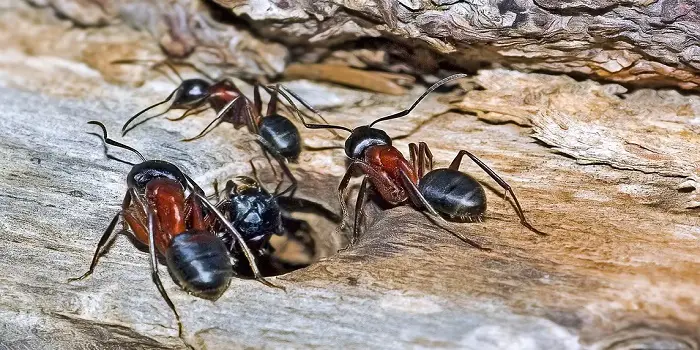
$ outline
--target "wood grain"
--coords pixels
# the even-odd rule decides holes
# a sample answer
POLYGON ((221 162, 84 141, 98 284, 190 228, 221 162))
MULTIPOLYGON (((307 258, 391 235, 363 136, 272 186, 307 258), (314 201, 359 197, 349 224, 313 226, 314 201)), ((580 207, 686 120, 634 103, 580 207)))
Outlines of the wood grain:
MULTIPOLYGON (((502 70, 483 70, 464 86, 476 87, 463 94, 432 95, 407 118, 380 124, 396 141, 397 148, 407 152, 407 143, 421 140, 431 144, 438 166, 447 166, 460 148, 472 151, 511 183, 531 222, 551 236, 538 237, 521 226, 499 189, 472 164, 462 167, 486 185, 489 207, 484 223, 449 225, 453 229, 495 249, 488 254, 466 246, 408 206, 385 210, 372 204, 361 241, 354 248, 272 281, 288 288, 286 293, 246 280, 236 280, 216 303, 189 296, 166 277, 165 286, 183 318, 186 341, 195 349, 266 348, 427 348, 504 349, 696 349, 700 348, 700 239, 696 188, 700 105, 698 97, 665 90, 628 90, 618 85, 502 70)), ((0 247, 0 348, 19 349, 129 348, 133 349, 186 348, 177 335, 174 317, 150 280, 148 257, 121 235, 102 260, 92 278, 72 284, 65 280, 84 272, 101 232, 121 203, 128 166, 105 157, 101 141, 85 121, 98 118, 114 133, 132 113, 168 94, 174 86, 168 79, 154 75, 139 88, 107 83, 96 69, 67 54, 72 48, 58 45, 54 56, 42 50, 37 56, 15 44, 22 36, 1 36, 8 50, 0 55, 0 247)), ((252 174, 248 161, 260 155, 247 133, 225 124, 195 143, 177 141, 201 130, 214 115, 205 113, 176 123, 159 118, 139 126, 123 140, 150 157, 164 158, 181 166, 210 192, 211 181, 252 174)), ((388 96, 299 81, 285 83, 321 109, 328 121, 353 127, 406 106, 423 91, 418 86, 404 96, 388 96)), ((334 189, 346 166, 342 150, 305 151, 293 170, 302 181, 301 194, 336 208, 334 189)), ((342 146, 343 141, 319 130, 301 130, 307 147, 342 146)), ((131 34, 94 31, 106 43, 114 43, 131 34)), ((341 239, 331 226, 317 224, 321 237, 341 239)), ((126 74, 124 79, 136 84, 144 77, 126 74)), ((130 159, 130 154, 110 149, 109 154, 130 159)))

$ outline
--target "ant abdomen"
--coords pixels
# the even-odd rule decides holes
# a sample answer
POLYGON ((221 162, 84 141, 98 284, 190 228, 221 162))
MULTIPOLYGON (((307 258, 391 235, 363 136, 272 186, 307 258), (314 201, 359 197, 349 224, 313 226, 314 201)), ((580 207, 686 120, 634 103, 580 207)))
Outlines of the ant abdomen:
POLYGON ((148 160, 133 166, 127 177, 127 183, 130 188, 135 188, 142 192, 148 183, 157 178, 167 178, 177 181, 183 188, 187 188, 187 179, 180 169, 176 166, 169 162, 160 160, 148 160))
POLYGON ((481 184, 469 175, 456 170, 445 168, 431 171, 424 175, 419 181, 418 186, 418 190, 433 207, 439 213, 452 219, 468 221, 480 221, 487 205, 485 192, 481 184))
POLYGON ((172 275, 184 290, 198 297, 213 300, 217 300, 227 288, 233 275, 228 252, 222 241, 217 237, 205 231, 190 230, 173 237, 171 244, 165 254, 167 264, 172 275))
POLYGON ((278 114, 274 114, 262 118, 259 125, 259 135, 275 150, 286 159, 290 161, 296 161, 301 153, 301 137, 299 132, 295 125, 288 119, 278 114))

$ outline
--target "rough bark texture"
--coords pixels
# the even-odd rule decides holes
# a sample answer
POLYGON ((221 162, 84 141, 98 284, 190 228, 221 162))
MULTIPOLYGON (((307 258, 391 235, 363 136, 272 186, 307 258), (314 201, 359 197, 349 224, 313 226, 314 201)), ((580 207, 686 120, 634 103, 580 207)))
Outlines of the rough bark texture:
MULTIPOLYGON (((52 8, 81 25, 101 25, 125 22, 133 27, 147 30, 168 54, 181 57, 194 53, 193 59, 211 64, 224 60, 232 65, 225 70, 243 76, 277 75, 283 70, 289 50, 283 45, 257 40, 242 24, 244 19, 258 34, 303 52, 306 60, 315 61, 336 55, 325 50, 310 50, 309 47, 326 47, 364 38, 387 38, 399 44, 382 48, 401 52, 399 62, 393 68, 423 72, 433 72, 442 60, 459 67, 472 69, 486 63, 501 65, 516 69, 567 73, 642 86, 674 86, 686 89, 697 89, 700 84, 700 7, 695 0, 626 1, 617 0, 568 1, 532 0, 429 1, 425 0, 382 1, 214 0, 240 18, 213 18, 210 14, 212 7, 204 2, 185 0, 171 2, 47 0, 30 0, 35 4, 52 8), (239 24, 232 27, 231 20, 239 24)), ((372 62, 372 64, 388 66, 392 62, 372 62)), ((344 56, 346 65, 357 61, 344 56)))
POLYGON ((622 82, 647 85, 655 83, 695 89, 700 83, 697 73, 700 69, 700 8, 695 0, 632 1, 610 0, 575 1, 523 0, 441 1, 436 0, 372 1, 328 1, 216 0, 222 6, 231 8, 236 14, 246 16, 257 30, 267 36, 292 44, 306 44, 326 45, 366 37, 387 37, 415 47, 426 46, 448 58, 454 64, 467 67, 477 62, 498 63, 519 69, 574 73, 622 82))
MULTIPOLYGON (((483 223, 453 224, 449 227, 494 249, 488 253, 471 249, 409 207, 384 210, 372 204, 361 241, 352 249, 326 258, 307 268, 271 280, 288 288, 286 293, 247 280, 236 280, 216 303, 186 295, 167 277, 165 286, 183 318, 186 341, 196 349, 344 347, 348 348, 585 349, 700 349, 700 239, 697 189, 700 99, 673 91, 639 90, 631 92, 620 86, 497 69, 482 71, 463 84, 467 92, 461 95, 431 96, 409 118, 380 124, 392 136, 409 135, 395 143, 404 152, 408 142, 425 141, 432 147, 438 166, 446 166, 461 148, 474 152, 512 184, 531 222, 551 235, 541 238, 522 228, 499 188, 471 163, 461 167, 487 185, 488 213, 483 223)), ((118 24, 85 32, 34 9, 22 7, 0 14, 0 43, 5 50, 0 56, 0 197, 0 348, 127 348, 131 349, 184 348, 172 314, 150 280, 148 257, 120 235, 91 278, 77 283, 65 282, 86 269, 97 240, 122 199, 128 166, 105 157, 100 139, 85 121, 101 119, 114 135, 129 115, 169 94, 174 84, 158 74, 145 75, 138 67, 113 67, 104 63, 136 51, 157 52, 143 34, 118 24), (126 81, 140 88, 111 84, 105 81, 126 81)), ((251 175, 248 160, 261 157, 246 131, 223 125, 196 143, 177 141, 200 131, 214 115, 207 113, 175 123, 158 118, 140 126, 123 140, 149 156, 178 163, 203 186, 238 175, 251 175)), ((355 127, 409 104, 422 91, 418 86, 405 96, 388 96, 298 81, 286 84, 320 108, 331 122, 355 127)), ((303 180, 301 194, 336 208, 334 189, 346 166, 342 150, 306 151, 293 171, 303 180)), ((308 147, 342 146, 342 141, 323 131, 301 130, 308 147)), ((328 223, 314 223, 326 248, 322 255, 331 255, 341 238, 328 223)), ((130 154, 110 148, 109 154, 130 159, 130 154)))

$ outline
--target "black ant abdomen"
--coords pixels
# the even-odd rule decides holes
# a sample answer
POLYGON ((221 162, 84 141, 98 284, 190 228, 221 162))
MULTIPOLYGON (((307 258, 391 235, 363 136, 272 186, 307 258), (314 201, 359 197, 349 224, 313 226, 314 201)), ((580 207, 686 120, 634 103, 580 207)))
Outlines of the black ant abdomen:
POLYGON ((270 147, 278 152, 281 156, 290 161, 296 161, 301 153, 301 137, 297 128, 289 119, 278 114, 274 114, 262 118, 259 125, 259 135, 268 143, 270 147))
POLYGON ((437 169, 429 172, 421 178, 418 184, 419 191, 437 212, 451 219, 456 219, 462 221, 480 221, 487 208, 486 197, 485 192, 481 184, 472 177, 459 171, 445 168, 446 169, 437 169))
POLYGON ((233 275, 233 271, 227 250, 222 241, 217 237, 206 232, 190 230, 173 237, 171 244, 165 254, 167 264, 170 272, 183 289, 196 296, 214 301, 219 298, 227 288, 233 275))

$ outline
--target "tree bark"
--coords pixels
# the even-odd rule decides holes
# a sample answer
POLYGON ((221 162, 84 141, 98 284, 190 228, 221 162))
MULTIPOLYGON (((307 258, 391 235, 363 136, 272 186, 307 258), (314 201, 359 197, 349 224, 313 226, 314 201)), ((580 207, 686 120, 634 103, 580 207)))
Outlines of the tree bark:
MULTIPOLYGON (((395 146, 407 154, 409 142, 425 141, 432 147, 437 167, 446 167, 461 148, 473 152, 511 184, 530 221, 550 236, 538 237, 521 225, 502 189, 477 167, 465 161, 461 168, 486 185, 488 208, 484 223, 450 223, 448 228, 494 249, 485 253, 464 244, 411 207, 386 208, 371 202, 359 244, 336 255, 337 242, 345 238, 329 223, 311 220, 323 249, 312 266, 270 280, 287 288, 287 293, 238 278, 215 304, 186 294, 163 272, 165 287, 183 318, 185 342, 196 349, 285 347, 296 348, 390 348, 425 347, 481 349, 699 349, 700 343, 700 239, 697 190, 700 98, 670 90, 627 90, 624 86, 501 69, 485 69, 465 80, 456 92, 430 95, 408 118, 378 124, 396 139, 395 146)), ((166 78, 135 66, 113 66, 105 64, 121 55, 158 52, 144 34, 119 24, 84 31, 38 10, 23 6, 0 14, 0 43, 6 50, 0 54, 0 265, 0 348, 61 348, 184 348, 173 316, 150 279, 148 257, 121 234, 100 262, 92 278, 68 284, 66 279, 84 273, 101 234, 121 202, 129 166, 107 158, 101 140, 87 120, 103 120, 112 135, 148 156, 177 163, 210 193, 212 181, 251 174, 250 161, 262 156, 247 132, 224 124, 197 142, 179 142, 198 133, 215 115, 207 113, 178 122, 155 118, 120 139, 117 133, 124 121, 139 109, 163 99, 176 86, 166 78), (141 88, 112 84, 107 81, 126 81, 141 88)), ((319 109, 330 122, 353 127, 408 106, 424 89, 416 86, 403 96, 391 96, 301 81, 284 82, 319 109)), ((307 130, 299 125, 306 148, 293 172, 301 179, 300 195, 338 209, 335 188, 346 167, 342 140, 323 130, 307 130)), ((108 154, 131 161, 131 154, 109 147, 108 154)))

